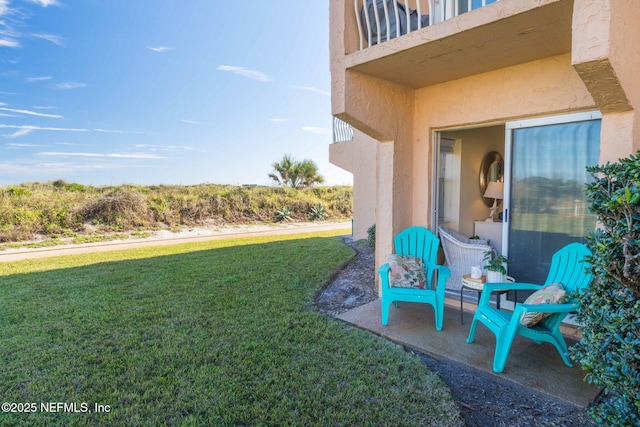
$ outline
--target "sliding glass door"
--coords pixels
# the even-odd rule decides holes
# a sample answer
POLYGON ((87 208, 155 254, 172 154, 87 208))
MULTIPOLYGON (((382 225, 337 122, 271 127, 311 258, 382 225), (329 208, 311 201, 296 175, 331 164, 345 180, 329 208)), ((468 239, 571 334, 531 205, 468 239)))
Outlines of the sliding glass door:
POLYGON ((543 283, 547 275, 552 254, 563 246, 571 242, 584 242, 589 230, 596 227, 596 218, 588 212, 588 202, 584 194, 585 184, 590 178, 585 167, 598 164, 601 122, 599 113, 589 113, 542 120, 531 120, 507 124, 507 172, 505 206, 506 210, 505 231, 509 266, 509 275, 514 277, 520 282, 543 283))

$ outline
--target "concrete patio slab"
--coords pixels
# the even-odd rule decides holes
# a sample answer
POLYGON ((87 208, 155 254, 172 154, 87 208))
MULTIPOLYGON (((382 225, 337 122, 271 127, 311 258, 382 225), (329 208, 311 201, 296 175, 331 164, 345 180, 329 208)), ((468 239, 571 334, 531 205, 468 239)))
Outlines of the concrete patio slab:
MULTIPOLYGON (((495 346, 495 336, 480 323, 477 328, 475 342, 470 344, 466 343, 472 318, 472 312, 465 312, 465 324, 461 326, 459 305, 456 309, 454 302, 449 301, 446 307, 443 330, 437 331, 434 324, 434 313, 431 305, 415 303, 400 303, 398 307, 391 307, 388 326, 381 326, 380 299, 353 309, 342 314, 338 318, 422 353, 430 355, 438 359, 450 359, 468 365, 510 381, 542 392, 585 408, 600 394, 600 389, 583 381, 586 373, 575 362, 573 368, 567 367, 551 344, 545 343, 538 345, 532 341, 521 337, 515 339, 503 373, 497 374, 492 371, 493 358, 495 346)), ((576 340, 567 336, 567 345, 572 346, 576 340)))

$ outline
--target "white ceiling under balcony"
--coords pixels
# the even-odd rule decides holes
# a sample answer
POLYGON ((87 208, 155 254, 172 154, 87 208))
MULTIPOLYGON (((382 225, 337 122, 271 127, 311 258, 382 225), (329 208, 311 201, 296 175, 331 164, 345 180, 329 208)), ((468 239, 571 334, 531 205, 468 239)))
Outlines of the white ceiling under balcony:
POLYGON ((346 68, 414 88, 420 88, 498 69, 571 52, 573 0, 502 0, 502 1, 363 50, 347 55, 346 68))

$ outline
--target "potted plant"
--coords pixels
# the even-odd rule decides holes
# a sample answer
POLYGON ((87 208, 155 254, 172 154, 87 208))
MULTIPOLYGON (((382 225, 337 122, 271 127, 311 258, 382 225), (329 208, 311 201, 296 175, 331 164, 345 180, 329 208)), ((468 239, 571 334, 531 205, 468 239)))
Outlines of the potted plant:
POLYGON ((488 240, 480 238, 478 235, 474 235, 474 236, 469 237, 468 242, 469 243, 471 244, 488 245, 488 240))
POLYGON ((485 251, 483 260, 487 263, 485 267, 487 271, 487 282, 493 283, 494 282, 504 282, 507 271, 505 265, 509 262, 507 258, 501 254, 495 254, 491 251, 485 251))

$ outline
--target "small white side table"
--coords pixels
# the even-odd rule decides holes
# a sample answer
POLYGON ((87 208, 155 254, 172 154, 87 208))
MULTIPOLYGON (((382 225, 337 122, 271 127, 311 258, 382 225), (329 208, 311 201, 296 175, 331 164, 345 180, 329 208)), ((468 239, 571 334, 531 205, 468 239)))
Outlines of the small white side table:
MULTIPOLYGON (((478 302, 479 302, 481 293, 482 293, 486 280, 486 276, 483 275, 480 279, 476 279, 472 278, 470 274, 464 274, 461 281, 462 285, 460 291, 460 305, 461 321, 461 325, 463 325, 463 293, 465 289, 470 290, 477 292, 478 302)), ((508 292, 508 290, 502 291, 498 290, 497 301, 496 305, 499 310, 500 308, 500 304, 501 294, 508 292)), ((515 278, 506 275, 505 280, 511 283, 515 282, 515 278)), ((516 301, 517 299, 517 292, 516 294, 516 301)))

